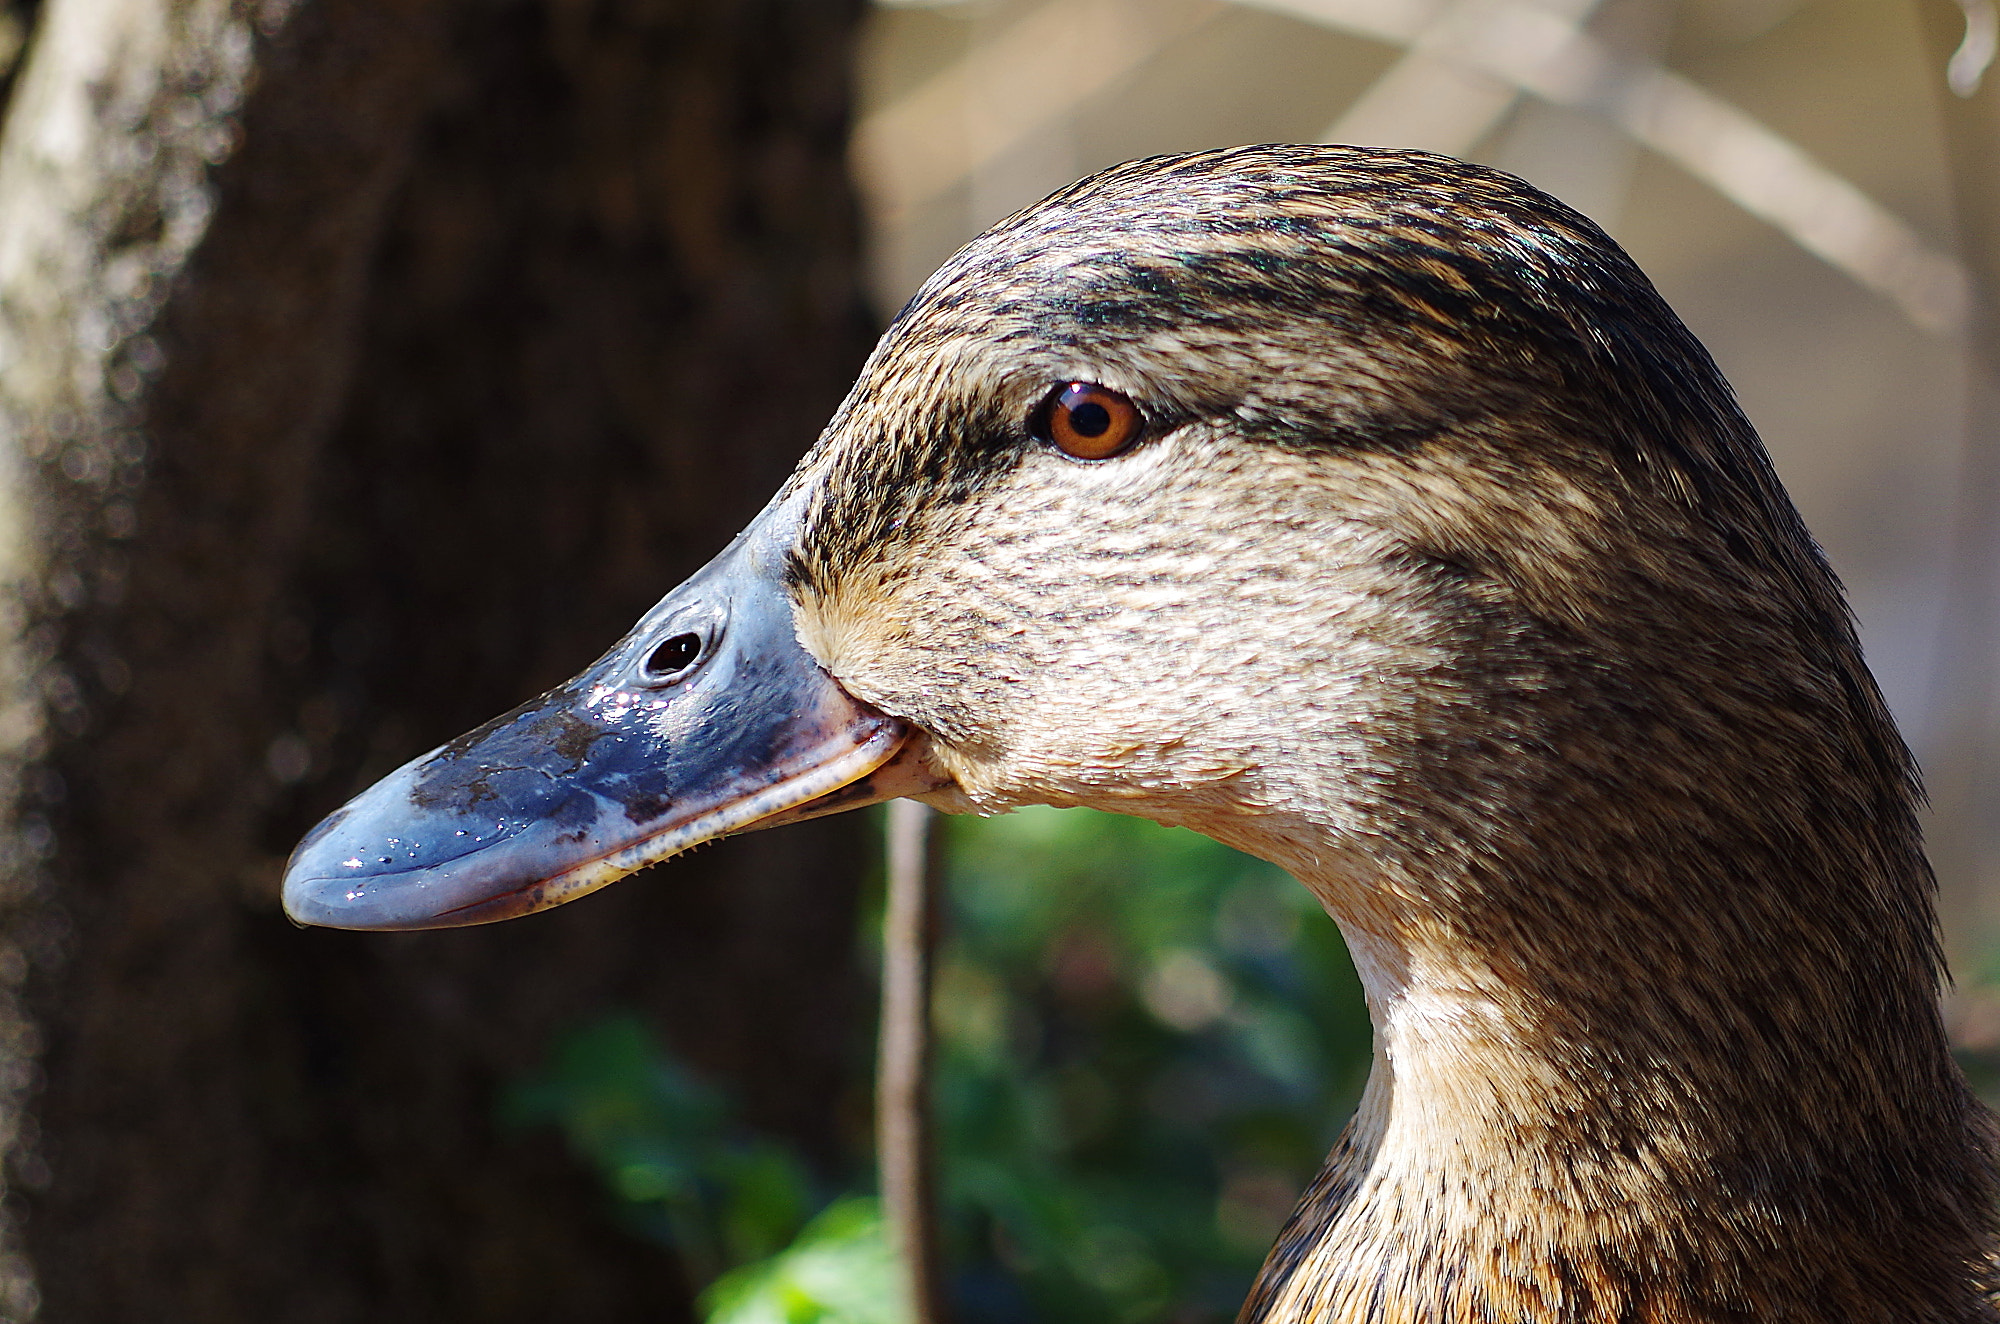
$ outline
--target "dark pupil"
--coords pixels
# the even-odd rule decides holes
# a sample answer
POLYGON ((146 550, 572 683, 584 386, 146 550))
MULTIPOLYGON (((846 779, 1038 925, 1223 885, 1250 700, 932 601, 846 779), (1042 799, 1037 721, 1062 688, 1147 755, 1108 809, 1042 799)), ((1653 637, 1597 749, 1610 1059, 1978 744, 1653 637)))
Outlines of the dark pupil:
POLYGON ((1070 427, 1081 436, 1096 437, 1106 432, 1113 421, 1108 410, 1101 403, 1085 402, 1072 407, 1069 414, 1070 427))
POLYGON ((699 654, 701 645, 700 637, 692 633, 685 633, 670 638, 655 649, 647 663, 647 670, 654 675, 667 675, 684 669, 692 664, 699 654))

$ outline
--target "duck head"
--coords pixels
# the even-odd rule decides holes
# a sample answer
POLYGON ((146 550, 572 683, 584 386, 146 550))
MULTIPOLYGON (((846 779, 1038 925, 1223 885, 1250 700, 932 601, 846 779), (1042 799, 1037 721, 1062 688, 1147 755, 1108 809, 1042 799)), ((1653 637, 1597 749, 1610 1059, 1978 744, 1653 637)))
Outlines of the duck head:
POLYGON ((1349 937, 1377 1025, 1377 1061, 1357 1120, 1267 1265, 1246 1319, 1373 1319, 1385 1283, 1415 1302, 1408 1318, 1903 1320, 1984 1318, 1995 1188, 1987 1123, 1951 1063, 1934 1004, 1940 967, 1910 762, 1862 661, 1840 592, 1713 363, 1620 250, 1587 220, 1507 175, 1420 153, 1261 146, 1139 162, 1100 173, 1004 221, 952 258, 897 317, 821 438, 754 525, 577 680, 398 771, 319 826, 290 861, 285 905, 299 921, 367 929, 478 923, 554 905, 702 840, 902 794, 981 814, 1026 804, 1091 805, 1190 827, 1284 866, 1315 891, 1349 937))
MULTIPOLYGON (((1666 720, 1647 684, 1723 654, 1851 646, 1838 597, 1714 367, 1618 250, 1584 219, 1505 175, 1419 154, 1329 148, 1253 148, 1134 163, 1086 180, 1003 222, 950 260, 900 313, 815 448, 751 528, 569 684, 409 764, 321 824, 290 862, 286 907, 305 923, 380 929, 485 922, 557 904, 705 839, 905 793, 984 814, 1024 804, 1095 805, 1195 827, 1368 903, 1391 859, 1434 875, 1440 851, 1480 853, 1544 791, 1547 754, 1624 694, 1626 727, 1666 720)), ((1901 752, 1868 709, 1870 755, 1901 778, 1901 752)))

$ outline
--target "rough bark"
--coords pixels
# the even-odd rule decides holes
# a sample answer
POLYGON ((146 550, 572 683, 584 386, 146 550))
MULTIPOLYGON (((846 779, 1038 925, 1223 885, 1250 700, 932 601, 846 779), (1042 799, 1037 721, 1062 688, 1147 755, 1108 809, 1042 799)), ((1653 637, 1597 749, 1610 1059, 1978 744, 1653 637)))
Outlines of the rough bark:
POLYGON ((0 1316, 64 1321, 651 1320, 685 1315, 686 1292, 667 1258, 612 1231, 588 1182, 553 1145, 496 1132, 493 1095, 565 1026, 609 1004, 637 1006, 743 1101, 752 1119, 830 1154, 848 1029, 856 824, 838 819, 725 845, 547 916, 482 931, 378 937, 292 930, 275 908, 276 870, 299 832, 372 776, 576 670, 752 513, 822 422, 865 347, 852 212, 842 164, 851 3, 785 0, 48 0, 0 140, 0 557, 14 619, 0 623, 0 791, 15 803, 0 989, 0 1140, 10 1143, 16 1217, 0 1316))

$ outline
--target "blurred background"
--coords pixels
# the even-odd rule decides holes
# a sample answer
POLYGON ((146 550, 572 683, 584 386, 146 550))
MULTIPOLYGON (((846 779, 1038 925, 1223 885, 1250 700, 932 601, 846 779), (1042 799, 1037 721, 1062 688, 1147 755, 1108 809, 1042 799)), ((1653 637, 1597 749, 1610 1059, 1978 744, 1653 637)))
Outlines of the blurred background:
MULTIPOLYGON (((1095 168, 1146 154, 1273 139, 1423 146, 1510 169, 1589 214, 1627 247, 1722 364, 1852 596, 1872 663, 1927 771, 1953 990, 1947 1015, 1976 1082, 2000 1087, 2000 725, 1993 702, 2000 553, 2000 90, 1993 0, 790 0, 11 0, 0 8, 0 578, 0 785, 10 824, 0 862, 0 1320, 891 1321, 868 1119, 881 823, 861 814, 729 842, 556 912, 490 930, 383 937, 292 931, 275 910, 276 870, 301 831, 378 774, 575 671, 748 518, 810 442, 882 324, 941 259, 998 217, 1095 168)), ((1288 878, 1193 835, 1078 810, 941 825, 948 909, 937 1000, 944 1237, 955 1313, 965 1321, 1224 1321, 1360 1092, 1370 1031, 1335 930, 1288 878)))

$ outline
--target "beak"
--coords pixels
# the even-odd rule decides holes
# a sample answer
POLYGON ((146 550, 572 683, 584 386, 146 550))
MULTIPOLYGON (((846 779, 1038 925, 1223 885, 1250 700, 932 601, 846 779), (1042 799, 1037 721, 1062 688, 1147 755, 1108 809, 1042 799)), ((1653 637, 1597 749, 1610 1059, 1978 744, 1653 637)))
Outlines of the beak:
POLYGON ((355 929, 390 930, 462 926, 509 918, 558 905, 706 840, 933 789, 909 727, 847 695, 798 642, 783 574, 799 502, 775 501, 726 551, 662 601, 613 650, 574 680, 393 772, 314 828, 290 857, 282 889, 286 911, 298 923, 355 929))

